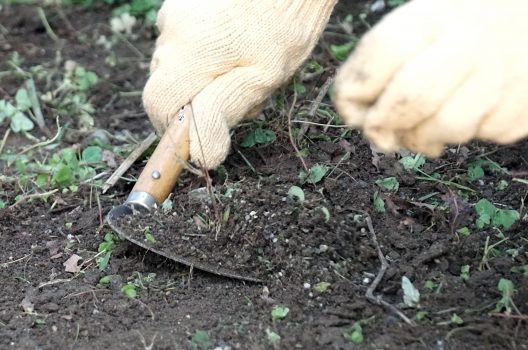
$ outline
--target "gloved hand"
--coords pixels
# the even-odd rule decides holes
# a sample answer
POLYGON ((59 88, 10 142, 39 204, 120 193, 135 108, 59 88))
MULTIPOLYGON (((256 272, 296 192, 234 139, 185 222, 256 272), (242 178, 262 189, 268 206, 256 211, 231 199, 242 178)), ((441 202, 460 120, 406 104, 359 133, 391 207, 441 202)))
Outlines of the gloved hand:
POLYGON ((438 156, 445 145, 465 142, 477 138, 503 143, 510 143, 528 135, 528 24, 526 17, 528 11, 528 0, 414 0, 388 15, 361 40, 356 50, 340 70, 336 79, 336 106, 348 125, 362 128, 365 134, 384 150, 391 151, 403 146, 430 156, 438 156))
POLYGON ((151 65, 151 75, 144 89, 143 96, 144 106, 155 128, 162 134, 171 118, 175 116, 182 106, 192 101, 196 127, 192 122, 190 128, 190 148, 191 160, 209 169, 217 167, 227 156, 230 145, 229 129, 246 117, 274 91, 288 80, 308 56, 325 26, 337 0, 306 1, 302 0, 263 0, 257 1, 235 0, 197 1, 177 0, 166 0, 159 12, 157 24, 160 31, 151 65))

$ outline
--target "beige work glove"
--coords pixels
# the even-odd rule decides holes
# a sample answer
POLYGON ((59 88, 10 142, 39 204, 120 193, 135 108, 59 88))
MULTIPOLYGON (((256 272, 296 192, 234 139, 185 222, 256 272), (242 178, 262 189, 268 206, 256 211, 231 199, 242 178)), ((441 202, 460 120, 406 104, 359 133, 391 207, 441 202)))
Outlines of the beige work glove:
POLYGON ((229 129, 245 118, 275 90, 287 81, 311 52, 327 22, 337 0, 319 0, 315 1, 295 0, 222 0, 206 1, 166 0, 159 12, 157 23, 160 31, 151 65, 151 75, 145 86, 143 94, 144 106, 155 128, 162 134, 168 123, 177 113, 182 106, 192 101, 196 127, 192 122, 190 128, 190 148, 191 160, 209 169, 217 167, 227 156, 230 146, 229 129))
POLYGON ((528 1, 523 0, 414 0, 391 13, 363 37, 356 50, 340 70, 336 79, 336 106, 348 125, 362 128, 365 134, 381 148, 387 151, 396 150, 401 146, 432 156, 440 155, 444 145, 462 143, 476 138, 509 144, 528 134, 528 1))

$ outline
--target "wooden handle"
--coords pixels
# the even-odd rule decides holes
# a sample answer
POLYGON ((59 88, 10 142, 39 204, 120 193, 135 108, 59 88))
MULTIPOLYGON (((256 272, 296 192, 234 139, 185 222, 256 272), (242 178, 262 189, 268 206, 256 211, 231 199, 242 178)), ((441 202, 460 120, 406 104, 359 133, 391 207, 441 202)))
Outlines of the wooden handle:
POLYGON ((191 120, 193 116, 191 104, 184 106, 178 115, 173 118, 142 172, 132 191, 133 192, 147 193, 155 199, 158 205, 162 204, 173 189, 179 176, 183 169, 184 162, 189 159, 189 128, 191 120))

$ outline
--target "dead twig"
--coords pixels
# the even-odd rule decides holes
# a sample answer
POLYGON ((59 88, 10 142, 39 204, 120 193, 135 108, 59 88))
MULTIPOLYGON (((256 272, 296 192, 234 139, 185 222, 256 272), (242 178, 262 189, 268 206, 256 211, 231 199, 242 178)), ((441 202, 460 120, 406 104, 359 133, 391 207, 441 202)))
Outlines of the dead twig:
POLYGON ((0 267, 1 267, 5 268, 14 263, 16 263, 25 259, 31 256, 28 254, 18 259, 3 263, 0 263, 0 267))
POLYGON ((325 124, 313 122, 302 120, 292 120, 292 123, 306 124, 308 125, 321 126, 327 128, 349 128, 349 126, 345 125, 335 125, 325 124))
POLYGON ((308 113, 309 117, 314 117, 319 107, 327 93, 330 87, 334 81, 334 79, 331 75, 325 82, 321 88, 317 96, 313 102, 308 113))
POLYGON ((48 35, 56 44, 60 44, 61 40, 55 33, 51 27, 48 21, 45 13, 42 7, 38 7, 37 11, 40 19, 48 35))
POLYGON ((106 24, 105 23, 104 27, 111 30, 113 35, 118 39, 122 41, 125 45, 129 47, 131 51, 133 51, 139 59, 144 60, 146 59, 144 53, 131 43, 126 37, 126 36, 116 31, 113 31, 111 26, 106 24))
POLYGON ((77 275, 76 275, 69 279, 57 279, 41 283, 37 286, 37 289, 40 289, 46 286, 62 283, 67 283, 72 281, 77 275))
POLYGON ((212 180, 208 172, 207 165, 205 162, 205 154, 196 122, 196 117, 195 119, 192 112, 192 108, 189 104, 189 108, 191 109, 191 123, 192 121, 197 136, 200 149, 201 156, 204 163, 198 160, 199 165, 201 166, 201 170, 206 182, 207 191, 211 200, 216 221, 216 229, 215 240, 216 240, 222 224, 220 212, 216 197, 214 193, 214 189, 212 184, 212 180))
POLYGON ((72 37, 77 31, 76 30, 69 20, 62 9, 63 4, 62 6, 59 0, 55 0, 54 5, 55 5, 55 9, 57 13, 65 25, 68 29, 68 31, 72 37))
POLYGON ((153 132, 148 135, 146 139, 141 142, 129 155, 107 180, 104 185, 102 191, 103 195, 109 189, 116 184, 121 177, 132 165, 136 161, 154 142, 157 138, 156 134, 153 132))
POLYGON ((62 299, 67 299, 69 298, 83 296, 83 295, 91 293, 97 301, 98 301, 95 295, 96 292, 110 292, 110 290, 108 289, 91 289, 85 291, 74 293, 69 294, 63 297, 62 299))
POLYGON ((475 332, 482 333, 483 330, 480 328, 472 326, 463 326, 465 327, 461 327, 455 328, 450 331, 446 334, 445 340, 449 340, 454 334, 464 331, 471 331, 475 332))
POLYGON ((191 282, 193 278, 193 275, 194 265, 191 264, 189 268, 189 272, 187 286, 189 290, 191 286, 191 282))
POLYGON ((509 171, 509 174, 513 177, 527 177, 528 175, 528 171, 524 170, 516 170, 512 171, 509 171))
POLYGON ((102 207, 100 201, 99 195, 97 191, 96 192, 96 200, 98 207, 99 220, 100 222, 99 226, 96 232, 98 233, 96 234, 101 234, 105 224, 103 218, 102 207))
POLYGON ((59 191, 59 189, 55 189, 50 191, 42 193, 36 193, 28 195, 25 196, 21 198, 9 207, 11 209, 19 205, 20 204, 32 199, 41 198, 49 196, 59 191))
POLYGON ((238 148, 235 148, 236 151, 241 157, 248 167, 252 170, 255 175, 260 175, 259 173, 254 167, 251 163, 245 156, 238 148))
POLYGON ((296 153, 297 157, 299 158, 306 173, 307 174, 309 174, 309 169, 304 159, 297 146, 294 138, 292 132, 292 115, 296 105, 297 99, 297 93, 295 90, 294 93, 293 100, 291 106, 287 115, 288 125, 288 133, 290 141, 291 144, 296 153))
POLYGON ((63 129, 60 125, 59 122, 59 118, 58 115, 56 119, 57 131, 54 137, 42 142, 37 143, 30 146, 24 149, 17 154, 18 155, 24 154, 25 153, 36 148, 47 146, 58 140, 59 138, 62 134, 63 129))
POLYGON ((366 292, 366 297, 370 302, 384 307, 402 319, 406 323, 412 326, 415 326, 415 323, 410 319, 401 311, 393 305, 383 300, 381 295, 375 296, 374 292, 380 283, 383 278, 386 271, 389 265, 385 257, 382 252, 379 244, 377 238, 375 231, 373 227, 372 221, 369 215, 365 213, 365 218, 373 242, 376 248, 381 265, 381 266, 374 280, 369 287, 366 292))
MULTIPOLYGON (((51 137, 52 134, 45 124, 44 117, 40 105, 35 85, 33 78, 29 77, 25 83, 28 93, 32 107, 33 112, 36 122, 40 129, 47 137, 51 137)), ((57 124, 58 122, 58 116, 57 118, 57 124)), ((58 130, 57 134, 58 136, 59 132, 58 130)))
POLYGON ((155 341, 158 334, 156 331, 153 336, 149 345, 147 345, 146 341, 143 335, 137 329, 136 331, 140 338, 140 340, 144 347, 144 350, 152 350, 154 346, 155 341))
POLYGON ((520 314, 521 315, 516 315, 504 313, 489 313, 488 315, 492 317, 499 317, 508 319, 521 320, 528 320, 528 315, 524 315, 520 314))
POLYGON ((152 321, 155 321, 155 315, 152 309, 145 303, 138 299, 134 299, 132 300, 136 300, 140 305, 144 307, 149 311, 152 321))
POLYGON ((0 144, 0 156, 1 154, 9 136, 11 129, 9 128, 8 127, 4 135, 1 143, 0 144))

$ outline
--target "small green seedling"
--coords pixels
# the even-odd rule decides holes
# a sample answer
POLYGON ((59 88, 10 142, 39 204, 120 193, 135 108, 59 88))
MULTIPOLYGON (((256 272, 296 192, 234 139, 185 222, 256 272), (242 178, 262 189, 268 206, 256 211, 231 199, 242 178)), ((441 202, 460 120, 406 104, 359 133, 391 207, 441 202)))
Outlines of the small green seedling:
POLYGON ((328 168, 322 165, 318 164, 309 169, 309 173, 307 174, 303 171, 300 172, 299 177, 300 178, 302 183, 308 182, 307 183, 315 184, 321 181, 327 173, 328 172, 328 168))
POLYGON ((136 271, 134 273, 135 277, 132 282, 136 287, 139 287, 143 289, 146 289, 148 285, 152 283, 155 279, 156 277, 156 273, 149 273, 145 276, 143 276, 140 272, 136 271))
POLYGON ((302 95, 306 93, 306 88, 304 84, 297 79, 293 79, 290 86, 290 90, 298 94, 298 95, 302 95))
POLYGON ((508 174, 508 172, 495 162, 488 159, 478 158, 470 164, 469 164, 467 172, 467 179, 473 182, 478 180, 484 177, 485 173, 484 168, 486 168, 490 171, 496 173, 501 173, 508 174))
POLYGON ((346 333, 342 334, 348 342, 355 344, 359 344, 363 343, 364 338, 363 333, 363 326, 367 325, 368 323, 374 319, 374 315, 371 318, 365 319, 360 320, 354 323, 350 331, 346 333))
POLYGON ((115 236, 111 233, 107 233, 104 238, 103 242, 98 245, 98 251, 101 255, 96 259, 96 263, 100 270, 102 271, 106 269, 108 265, 111 255, 115 247, 115 236))
POLYGON ((427 280, 424 286, 427 289, 431 291, 437 290, 435 289, 438 288, 439 284, 431 280, 427 280))
POLYGON ((387 177, 387 178, 376 180, 376 184, 381 188, 392 192, 397 192, 399 188, 399 184, 398 180, 394 177, 387 177))
POLYGON ((314 59, 310 59, 307 64, 307 67, 310 71, 314 73, 318 73, 322 72, 324 68, 323 67, 319 62, 314 59))
POLYGON ((352 50, 353 50, 356 45, 357 41, 352 41, 341 45, 330 45, 330 52, 333 58, 341 62, 345 61, 348 56, 352 50))
POLYGON ((162 203, 161 207, 164 212, 168 212, 172 210, 173 208, 173 201, 168 198, 162 203))
POLYGON ((381 197, 378 191, 375 191, 373 195, 373 204, 376 211, 381 213, 385 213, 385 203, 384 201, 381 197))
POLYGON ((469 280, 470 276, 469 271, 470 271, 470 267, 469 265, 465 265, 461 267, 461 269, 460 278, 465 282, 469 280))
POLYGON ((321 293, 323 293, 327 291, 331 284, 327 282, 320 282, 316 284, 315 284, 313 288, 316 292, 321 293))
POLYGON ((484 177, 485 173, 483 169, 480 164, 476 163, 473 163, 469 165, 467 172, 467 178, 472 182, 476 181, 484 177))
POLYGON ((46 325, 46 320, 44 319, 35 319, 35 324, 38 326, 46 325))
POLYGON ((499 191, 501 191, 505 189, 509 186, 509 183, 505 180, 499 180, 501 181, 497 184, 496 189, 499 191))
POLYGON ((319 207, 318 207, 314 210, 321 212, 324 218, 324 221, 327 222, 329 221, 331 216, 329 210, 325 207, 321 206, 319 207))
POLYGON ((364 339, 362 326, 361 326, 360 322, 355 322, 351 330, 347 333, 343 334, 346 340, 347 341, 354 344, 359 344, 363 343, 364 339))
POLYGON ((519 266, 515 266, 511 268, 511 272, 516 273, 521 273, 526 277, 528 277, 528 263, 527 265, 519 266))
POLYGON ((450 324, 454 326, 460 326, 464 324, 464 320, 459 316, 455 313, 453 313, 450 320, 450 324))
POLYGON ((464 237, 468 237, 471 233, 471 232, 468 227, 463 227, 459 229, 456 232, 460 235, 464 237))
MULTIPOLYGON (((88 146, 80 152, 72 147, 64 148, 53 154, 44 161, 40 161, 32 157, 25 155, 19 155, 14 159, 7 154, 0 158, 9 162, 15 162, 15 167, 22 185, 27 184, 34 184, 41 189, 45 189, 50 187, 56 189, 62 189, 62 193, 72 192, 73 193, 79 190, 79 184, 89 182, 93 184, 101 180, 94 180, 98 169, 106 167, 105 163, 102 160, 103 149, 98 146, 88 146)), ((57 135, 60 135, 61 131, 57 131, 57 135)), ((45 195, 40 199, 45 200, 45 195)))
POLYGON ((515 293, 515 289, 514 285, 512 281, 507 279, 501 278, 498 284, 498 290, 503 293, 501 299, 497 302, 495 310, 497 312, 505 311, 505 313, 509 314, 514 310, 518 310, 513 301, 513 297, 515 293))
POLYGON ((149 226, 146 226, 144 230, 145 241, 149 242, 150 243, 155 243, 157 242, 149 226))
POLYGON ((297 186, 291 186, 289 190, 288 191, 288 197, 289 197, 302 203, 305 199, 304 191, 299 187, 297 186))
POLYGON ((93 163, 98 163, 102 161, 102 151, 101 147, 97 146, 88 146, 82 151, 81 162, 82 164, 80 165, 85 165, 93 163))
POLYGON ((213 343, 210 339, 208 333, 205 331, 201 330, 197 330, 193 336, 192 335, 191 344, 193 350, 207 350, 212 348, 214 344, 213 343))
POLYGON ((267 338, 269 343, 273 345, 275 345, 279 343, 281 339, 280 335, 268 329, 266 329, 267 338))
POLYGON ((100 279, 98 284, 103 285, 107 285, 111 283, 111 279, 109 275, 105 276, 100 279))
POLYGON ((428 318, 429 314, 427 311, 426 311, 421 310, 416 313, 415 318, 418 322, 422 322, 428 318))
POLYGON ((403 276, 401 282, 404 295, 403 296, 404 304, 409 307, 419 307, 420 298, 420 294, 418 290, 414 286, 410 280, 405 276, 403 276))
POLYGON ((111 282, 112 284, 112 277, 108 275, 101 277, 101 278, 97 284, 99 286, 108 286, 111 282))
POLYGON ((413 156, 408 156, 404 157, 399 160, 400 164, 404 167, 405 170, 409 171, 411 170, 416 171, 420 169, 425 163, 426 160, 424 156, 420 154, 416 154, 413 158, 413 156))
POLYGON ((122 285, 122 280, 120 275, 117 275, 113 274, 111 275, 107 275, 102 277, 97 284, 97 287, 101 288, 106 287, 113 286, 122 285))
POLYGON ((247 135, 241 143, 240 146, 245 148, 249 148, 258 145, 264 145, 269 144, 276 140, 276 134, 272 130, 257 128, 248 133, 247 135))
POLYGON ((285 318, 288 314, 290 310, 289 309, 288 307, 276 306, 272 309, 271 314, 272 321, 280 320, 285 318))
POLYGON ((34 126, 33 122, 26 114, 30 109, 32 105, 28 92, 25 88, 20 88, 17 92, 15 98, 16 106, 4 100, 0 100, 0 123, 6 118, 10 118, 10 127, 12 131, 17 133, 22 132, 26 132, 32 130, 34 126))
POLYGON ((136 285, 132 282, 128 282, 128 283, 123 286, 122 286, 121 290, 124 295, 131 299, 135 299, 137 296, 137 289, 136 285))
POLYGON ((513 248, 509 248, 511 249, 507 249, 506 252, 509 255, 514 259, 518 257, 520 252, 519 253, 519 249, 513 248))
POLYGON ((506 230, 510 228, 520 217, 519 211, 508 209, 499 209, 492 203, 486 199, 480 199, 475 205, 475 210, 477 214, 476 226, 481 229, 488 225, 491 225, 498 228, 500 226, 506 230))

